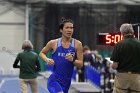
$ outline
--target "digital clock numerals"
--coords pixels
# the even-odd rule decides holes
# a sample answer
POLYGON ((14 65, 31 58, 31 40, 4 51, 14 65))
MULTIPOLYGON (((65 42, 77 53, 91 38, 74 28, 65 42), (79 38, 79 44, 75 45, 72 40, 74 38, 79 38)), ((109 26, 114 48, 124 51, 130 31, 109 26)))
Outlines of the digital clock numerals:
POLYGON ((108 36, 107 34, 105 38, 106 40, 106 44, 108 44, 115 43, 115 44, 124 38, 123 37, 122 35, 112 35, 108 34, 108 36))
MULTIPOLYGON (((97 37, 97 41, 98 45, 102 45, 113 46, 118 42, 121 40, 123 40, 123 35, 120 34, 122 33, 98 33, 97 37)), ((134 36, 134 38, 137 38, 138 37, 136 33, 134 36)))

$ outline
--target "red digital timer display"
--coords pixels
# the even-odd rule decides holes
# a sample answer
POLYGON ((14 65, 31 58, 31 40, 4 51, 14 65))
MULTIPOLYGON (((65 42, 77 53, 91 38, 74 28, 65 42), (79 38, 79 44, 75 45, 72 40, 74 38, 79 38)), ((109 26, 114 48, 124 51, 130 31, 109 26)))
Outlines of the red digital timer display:
POLYGON ((115 44, 119 41, 123 39, 123 36, 118 34, 117 36, 117 34, 113 35, 109 34, 105 36, 105 38, 106 42, 104 43, 109 44, 114 43, 115 44))
POLYGON ((114 45, 118 42, 123 39, 123 36, 119 33, 98 33, 97 38, 97 43, 100 45, 114 45))
MULTIPOLYGON (((102 45, 109 45, 114 46, 115 44, 121 40, 123 40, 123 35, 122 37, 121 33, 98 33, 97 38, 97 44, 102 45)), ((138 37, 136 36, 134 35, 134 37, 138 37)))

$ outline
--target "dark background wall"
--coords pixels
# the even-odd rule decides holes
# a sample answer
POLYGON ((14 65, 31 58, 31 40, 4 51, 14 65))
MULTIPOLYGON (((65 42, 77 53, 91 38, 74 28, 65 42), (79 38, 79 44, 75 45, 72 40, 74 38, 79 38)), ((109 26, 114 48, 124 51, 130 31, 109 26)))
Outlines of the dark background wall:
MULTIPOLYGON (((94 49, 98 49, 101 54, 105 57, 110 55, 113 48, 113 46, 98 45, 97 40, 97 34, 100 32, 119 32, 119 28, 122 23, 127 23, 125 22, 132 23, 139 23, 140 21, 140 13, 139 6, 133 6, 118 4, 80 4, 76 3, 72 4, 66 4, 60 3, 62 4, 54 3, 46 3, 41 6, 39 5, 34 5, 36 4, 29 6, 31 7, 30 12, 30 33, 32 33, 32 35, 30 35, 30 39, 33 41, 36 50, 40 51, 40 49, 42 49, 49 40, 59 37, 60 34, 58 30, 58 26, 62 17, 69 18, 73 20, 75 24, 75 29, 73 37, 80 40, 83 44, 84 45, 88 45, 92 50, 94 49)), ((135 31, 137 34, 137 26, 134 26, 135 31)))

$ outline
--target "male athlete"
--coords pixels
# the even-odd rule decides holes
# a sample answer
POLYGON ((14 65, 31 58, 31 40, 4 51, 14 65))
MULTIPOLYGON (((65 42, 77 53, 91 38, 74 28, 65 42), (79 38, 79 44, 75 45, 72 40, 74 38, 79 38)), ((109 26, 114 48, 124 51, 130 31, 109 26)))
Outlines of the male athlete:
POLYGON ((50 76, 47 83, 47 86, 50 93, 68 93, 69 88, 71 84, 71 79, 73 72, 74 66, 78 66, 76 67, 81 68, 83 65, 83 56, 82 43, 80 41, 73 38, 72 37, 74 29, 74 25, 72 20, 68 19, 64 19, 59 26, 59 29, 62 34, 61 38, 56 39, 52 40, 49 41, 46 45, 41 51, 40 53, 40 57, 49 65, 54 65, 53 72, 50 76), (46 57, 46 52, 53 50, 52 59, 46 57))

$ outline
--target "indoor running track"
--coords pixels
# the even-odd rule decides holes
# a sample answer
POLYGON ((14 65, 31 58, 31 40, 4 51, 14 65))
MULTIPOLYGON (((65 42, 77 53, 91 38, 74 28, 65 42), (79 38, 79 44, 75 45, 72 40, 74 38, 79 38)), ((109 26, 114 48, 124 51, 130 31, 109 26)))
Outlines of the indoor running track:
MULTIPOLYGON (((0 76, 0 93, 21 93, 20 90, 19 82, 19 78, 17 77, 9 77, 11 76, 7 77, 4 77, 0 76)), ((40 85, 40 82, 38 85, 39 89, 39 93, 49 93, 48 90, 47 90, 40 85)), ((29 86, 29 93, 31 93, 31 90, 29 86)))

